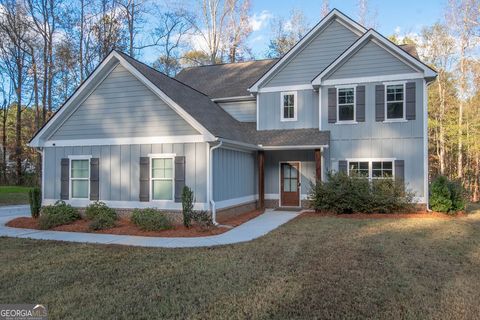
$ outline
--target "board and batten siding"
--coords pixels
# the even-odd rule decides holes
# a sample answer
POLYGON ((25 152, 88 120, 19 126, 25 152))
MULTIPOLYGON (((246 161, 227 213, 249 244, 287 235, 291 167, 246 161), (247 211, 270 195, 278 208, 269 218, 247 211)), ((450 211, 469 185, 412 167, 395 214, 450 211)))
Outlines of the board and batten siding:
POLYGON ((301 90, 297 91, 297 121, 281 121, 281 113, 283 110, 281 100, 281 92, 258 93, 257 98, 259 101, 259 115, 258 130, 288 129, 313 128, 318 128, 318 94, 313 90, 301 90))
POLYGON ((92 93, 58 129, 49 139, 56 140, 137 137, 164 136, 195 135, 199 133, 169 106, 121 65, 119 64, 112 71, 92 93))
POLYGON ((338 161, 353 158, 394 158, 405 161, 405 181, 416 193, 418 197, 424 197, 424 161, 425 157, 423 147, 423 79, 407 81, 416 83, 415 100, 416 119, 402 122, 384 122, 376 121, 375 112, 375 86, 382 83, 357 83, 365 86, 365 122, 354 124, 342 124, 328 123, 328 90, 330 86, 322 87, 322 130, 330 130, 330 146, 325 151, 325 159, 324 172, 338 169, 338 161))
POLYGON ((234 118, 239 121, 244 122, 256 122, 256 100, 253 101, 239 101, 233 102, 219 103, 220 106, 234 118))
POLYGON ((310 84, 315 77, 345 50, 359 38, 359 36, 337 21, 335 19, 329 24, 315 37, 298 53, 268 80, 262 87, 286 86, 293 85, 310 84))
POLYGON ((417 72, 417 71, 400 60, 371 40, 370 40, 356 52, 331 74, 327 76, 323 79, 327 80, 362 77, 399 74, 404 74, 417 72))
POLYGON ((214 201, 222 201, 248 197, 255 198, 257 193, 257 180, 256 157, 256 153, 223 148, 218 148, 213 151, 213 197, 214 201))
POLYGON ((185 172, 186 176, 185 182, 195 193, 196 203, 206 203, 207 177, 207 148, 206 143, 176 143, 173 144, 114 145, 73 147, 48 147, 44 148, 45 164, 45 173, 44 199, 60 199, 60 181, 61 159, 73 155, 90 155, 94 158, 99 158, 100 170, 99 178, 100 192, 99 201, 130 201, 139 202, 140 164, 140 157, 146 157, 150 154, 175 154, 179 156, 185 156, 185 172))

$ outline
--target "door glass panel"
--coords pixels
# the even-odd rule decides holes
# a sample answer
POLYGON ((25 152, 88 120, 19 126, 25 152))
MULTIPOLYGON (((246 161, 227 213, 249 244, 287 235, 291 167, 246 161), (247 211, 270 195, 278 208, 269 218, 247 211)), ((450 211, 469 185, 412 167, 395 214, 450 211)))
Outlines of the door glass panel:
POLYGON ((297 171, 295 167, 291 166, 291 176, 292 178, 296 178, 297 176, 297 171))
POLYGON ((290 179, 286 178, 288 179, 284 179, 284 190, 282 191, 286 192, 290 192, 290 179))
POLYGON ((290 178, 290 166, 287 164, 286 164, 283 166, 284 170, 284 178, 290 178))
POLYGON ((297 179, 291 179, 290 182, 291 188, 290 186, 291 192, 295 192, 297 191, 297 187, 298 183, 297 184, 297 179))

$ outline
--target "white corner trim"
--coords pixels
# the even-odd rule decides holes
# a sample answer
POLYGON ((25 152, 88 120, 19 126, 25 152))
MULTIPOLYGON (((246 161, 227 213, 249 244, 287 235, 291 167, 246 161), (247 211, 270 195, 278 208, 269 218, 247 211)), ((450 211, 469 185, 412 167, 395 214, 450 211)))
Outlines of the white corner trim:
POLYGON ((256 96, 256 129, 258 132, 259 128, 259 103, 260 97, 258 93, 256 96))
POLYGON ((297 97, 297 92, 295 91, 289 91, 285 92, 281 92, 280 105, 280 121, 283 122, 297 121, 298 104, 297 97), (284 107, 285 109, 284 102, 284 96, 286 96, 287 95, 293 95, 294 97, 294 103, 293 107, 294 109, 294 114, 293 118, 284 118, 284 107))
POLYGON ((318 111, 319 117, 318 116, 319 127, 319 131, 323 130, 322 129, 322 91, 321 87, 318 91, 318 98, 319 102, 318 109, 319 107, 318 111))
POLYGON ((264 87, 257 91, 260 93, 269 93, 276 92, 289 91, 308 90, 313 90, 313 86, 310 84, 303 84, 301 85, 279 86, 269 87, 264 87))
POLYGON ((249 92, 259 92, 259 86, 267 79, 292 56, 296 54, 298 50, 314 36, 317 32, 329 23, 332 19, 336 18, 336 21, 346 21, 347 23, 342 24, 355 33, 359 35, 365 33, 367 30, 362 26, 338 10, 334 9, 326 16, 315 26, 298 42, 278 61, 258 80, 249 88, 249 92))
POLYGON ((423 203, 427 203, 427 208, 429 208, 429 174, 428 151, 428 85, 425 79, 423 82, 423 133, 424 137, 423 138, 424 160, 424 199, 423 203))
POLYGON ((186 143, 203 142, 210 141, 202 135, 185 135, 181 136, 169 136, 147 137, 139 137, 117 138, 86 139, 58 140, 50 140, 44 143, 44 147, 51 147, 55 146, 59 147, 66 146, 87 146, 110 145, 150 144, 167 143, 186 143))
POLYGON ((328 74, 344 62, 344 60, 348 57, 363 44, 371 39, 376 40, 375 43, 391 53, 397 58, 407 63, 416 69, 421 70, 424 77, 433 77, 437 74, 429 67, 413 57, 402 49, 384 37, 374 30, 371 29, 361 37, 350 47, 343 53, 331 64, 312 80, 312 85, 326 85, 326 82, 322 81, 324 76, 328 74))
POLYGON ((332 86, 354 84, 363 83, 384 82, 419 79, 425 78, 422 73, 405 73, 403 74, 397 74, 378 76, 361 77, 351 78, 335 79, 322 81, 321 85, 328 86, 332 86))

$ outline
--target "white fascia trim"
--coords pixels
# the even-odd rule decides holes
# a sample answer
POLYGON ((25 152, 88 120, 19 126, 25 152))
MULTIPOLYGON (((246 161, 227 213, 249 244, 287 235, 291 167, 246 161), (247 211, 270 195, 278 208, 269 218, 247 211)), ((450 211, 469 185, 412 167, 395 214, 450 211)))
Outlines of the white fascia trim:
POLYGON ((249 195, 251 196, 246 196, 237 198, 219 201, 216 201, 216 206, 217 210, 219 209, 223 209, 240 205, 248 203, 252 203, 258 199, 258 195, 249 195))
POLYGON ((402 49, 388 40, 386 39, 377 32, 372 29, 367 32, 360 38, 348 49, 342 54, 331 64, 325 69, 316 77, 312 81, 313 86, 323 85, 327 85, 327 83, 322 81, 322 78, 333 70, 343 62, 345 58, 349 57, 351 53, 355 51, 358 47, 362 45, 371 38, 379 45, 390 52, 396 57, 410 64, 416 68, 423 71, 423 77, 432 77, 436 76, 436 72, 435 72, 430 68, 414 58, 402 49))
POLYGON ((258 90, 259 93, 265 93, 278 92, 287 91, 306 90, 313 90, 313 86, 310 84, 303 84, 301 85, 281 86, 269 87, 265 87, 258 90))
POLYGON ((259 150, 262 148, 257 145, 241 142, 236 141, 227 139, 219 138, 218 137, 217 141, 221 141, 226 144, 236 146, 249 150, 259 150))
MULTIPOLYGON (((280 198, 279 194, 265 194, 265 199, 268 200, 280 200, 280 198)), ((301 192, 300 196, 300 200, 308 200, 308 194, 302 194, 301 192)))
POLYGON ((113 54, 127 70, 128 70, 139 80, 144 84, 171 107, 173 109, 193 127, 201 133, 206 136, 211 140, 214 140, 214 136, 204 127, 187 112, 167 95, 161 90, 152 83, 135 68, 130 64, 120 55, 114 51, 113 54))
MULTIPOLYGON (((57 120, 69 107, 82 93, 88 85, 98 77, 99 73, 101 73, 107 64, 112 60, 113 56, 111 53, 97 68, 85 81, 81 86, 67 101, 53 116, 47 123, 35 136, 28 144, 28 146, 33 147, 40 147, 44 146, 40 143, 40 138, 57 120)), ((100 79, 97 84, 93 89, 93 90, 110 74, 111 70, 105 76, 100 79)), ((112 68, 112 69, 118 64, 116 64, 112 68)), ((78 105, 82 104, 80 102, 78 105)))
MULTIPOLYGON (((151 201, 147 202, 133 201, 127 201, 105 200, 100 199, 100 201, 105 203, 108 206, 112 208, 126 209, 145 208, 154 208, 162 210, 169 210, 182 211, 182 204, 171 201, 151 201)), ((88 199, 73 199, 71 200, 62 200, 66 203, 71 205, 74 207, 85 207, 94 202, 96 202, 88 199)), ((208 205, 205 203, 194 203, 194 210, 208 210, 208 205)), ((43 205, 51 205, 60 199, 44 199, 43 205)))
POLYGON ((45 142, 44 146, 48 147, 79 146, 87 146, 110 145, 124 145, 147 144, 170 143, 186 143, 205 142, 210 141, 205 136, 201 135, 184 135, 182 136, 169 136, 147 137, 137 137, 115 138, 93 139, 84 139, 62 140, 50 140, 45 142))
POLYGON ((215 102, 228 102, 247 101, 254 101, 255 99, 256 98, 252 95, 248 95, 250 96, 239 96, 220 98, 212 98, 211 100, 215 102))
POLYGON ((269 70, 247 90, 250 92, 259 92, 259 85, 263 82, 279 68, 286 61, 292 56, 296 54, 303 44, 310 41, 311 37, 315 35, 318 30, 322 28, 330 22, 334 18, 338 18, 337 21, 343 20, 349 23, 341 23, 348 28, 353 32, 359 35, 363 34, 367 31, 365 28, 348 17, 338 10, 334 9, 326 16, 313 28, 290 50, 269 70))
POLYGON ((421 73, 406 73, 404 74, 397 74, 378 76, 361 77, 353 78, 338 79, 326 80, 322 82, 322 85, 326 86, 355 84, 362 83, 382 82, 395 81, 408 80, 421 79, 425 76, 421 73))
POLYGON ((317 149, 328 148, 328 145, 294 145, 292 146, 259 146, 264 150, 306 150, 317 149))

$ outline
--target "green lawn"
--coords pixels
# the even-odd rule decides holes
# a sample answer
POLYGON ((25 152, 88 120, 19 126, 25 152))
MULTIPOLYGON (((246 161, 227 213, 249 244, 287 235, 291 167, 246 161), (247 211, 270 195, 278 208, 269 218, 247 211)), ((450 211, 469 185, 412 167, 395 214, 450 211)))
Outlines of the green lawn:
POLYGON ((0 206, 24 204, 28 204, 28 193, 29 187, 9 186, 0 186, 0 206))
POLYGON ((449 319, 476 318, 480 313, 480 212, 468 217, 454 220, 438 219, 398 219, 360 220, 326 217, 304 217, 293 221, 264 237, 249 243, 214 248, 192 249, 149 249, 117 246, 87 245, 5 238, 0 238, 0 303, 41 303, 48 306, 51 319, 156 318, 222 319, 269 318, 285 319, 296 318, 328 318, 449 319))

